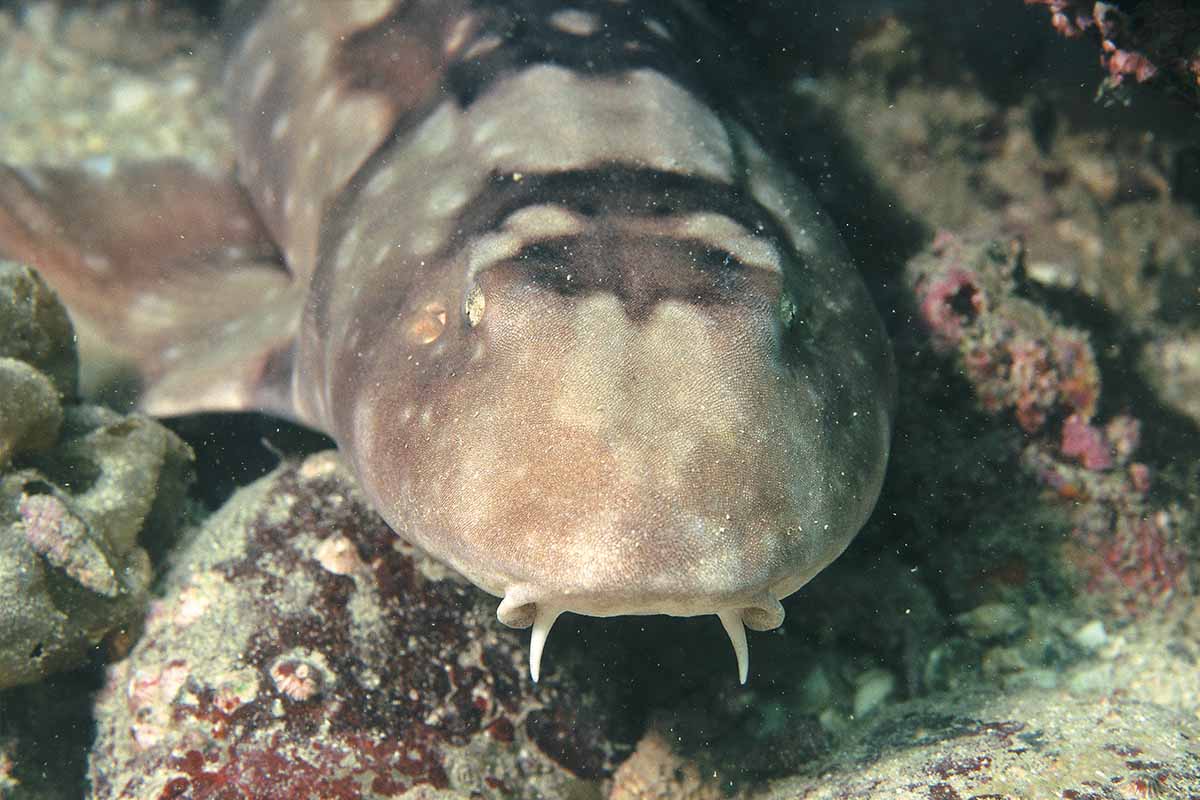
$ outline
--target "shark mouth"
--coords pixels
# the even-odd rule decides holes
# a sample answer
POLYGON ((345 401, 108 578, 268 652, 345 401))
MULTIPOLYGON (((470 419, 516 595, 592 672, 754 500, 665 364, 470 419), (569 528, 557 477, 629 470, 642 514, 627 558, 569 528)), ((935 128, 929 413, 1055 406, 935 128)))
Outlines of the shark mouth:
MULTIPOLYGON (((745 685, 749 671, 749 655, 746 628, 759 631, 770 630, 781 626, 784 616, 784 611, 777 598, 765 596, 758 602, 745 606, 698 613, 676 614, 676 616, 697 616, 711 612, 718 617, 733 647, 740 684, 745 685)), ((530 677, 535 683, 539 681, 542 657, 550 631, 558 617, 568 609, 545 602, 532 603, 515 601, 511 592, 502 601, 497 610, 497 617, 503 624, 516 628, 531 628, 529 659, 530 677)))

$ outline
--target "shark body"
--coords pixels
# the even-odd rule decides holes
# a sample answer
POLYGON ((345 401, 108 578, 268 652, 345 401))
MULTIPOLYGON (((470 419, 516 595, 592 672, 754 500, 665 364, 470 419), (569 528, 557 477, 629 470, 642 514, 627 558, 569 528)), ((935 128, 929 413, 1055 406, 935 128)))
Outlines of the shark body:
POLYGON ((237 151, 236 174, 213 174, 181 162, 127 164, 111 169, 0 168, 0 253, 38 267, 63 296, 84 334, 134 364, 142 381, 141 406, 154 415, 253 408, 286 416, 333 435, 377 509, 396 531, 501 599, 498 618, 512 627, 532 626, 531 673, 536 680, 545 636, 560 613, 717 615, 732 638, 743 682, 748 664, 744 628, 771 629, 783 623, 781 601, 843 551, 875 504, 887 460, 894 390, 890 349, 877 313, 837 234, 810 196, 728 104, 731 63, 722 60, 719 29, 689 2, 426 0, 278 0, 249 13, 226 67, 225 84, 237 151))

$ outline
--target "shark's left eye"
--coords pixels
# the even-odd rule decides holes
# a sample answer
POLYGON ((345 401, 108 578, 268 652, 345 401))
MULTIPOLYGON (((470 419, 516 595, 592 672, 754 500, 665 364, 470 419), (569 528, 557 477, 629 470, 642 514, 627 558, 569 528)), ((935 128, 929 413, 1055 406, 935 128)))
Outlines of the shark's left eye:
POLYGON ((730 252, 724 250, 708 248, 696 255, 695 262, 697 268, 707 271, 719 271, 723 270, 736 271, 744 270, 745 266, 730 252))
POLYGON ((485 296, 481 287, 476 283, 468 293, 464 305, 464 316, 471 327, 477 327, 482 320, 486 304, 485 296))
POLYGON ((789 328, 796 319, 798 312, 797 303, 789 291, 783 291, 780 296, 779 311, 779 319, 784 328, 789 328))

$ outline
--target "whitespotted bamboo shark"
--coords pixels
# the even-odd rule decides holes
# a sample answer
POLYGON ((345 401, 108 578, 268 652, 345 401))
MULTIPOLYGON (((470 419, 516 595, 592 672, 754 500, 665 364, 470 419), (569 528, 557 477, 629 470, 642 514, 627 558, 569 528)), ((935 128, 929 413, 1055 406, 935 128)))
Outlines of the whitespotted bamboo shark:
POLYGON ((529 670, 536 681, 547 632, 560 613, 716 615, 730 635, 743 683, 749 669, 745 629, 767 630, 783 623, 781 602, 843 551, 877 501, 889 447, 894 389, 890 347, 875 308, 838 235, 809 195, 730 105, 731 62, 721 56, 721 32, 692 2, 617 0, 281 0, 257 4, 231 49, 224 77, 236 148, 236 173, 219 175, 182 162, 128 163, 105 169, 0 168, 0 253, 41 269, 67 302, 85 337, 105 344, 138 367, 142 408, 160 416, 206 410, 260 409, 291 418, 333 435, 376 508, 396 531, 498 598, 501 623, 533 628, 529 670))

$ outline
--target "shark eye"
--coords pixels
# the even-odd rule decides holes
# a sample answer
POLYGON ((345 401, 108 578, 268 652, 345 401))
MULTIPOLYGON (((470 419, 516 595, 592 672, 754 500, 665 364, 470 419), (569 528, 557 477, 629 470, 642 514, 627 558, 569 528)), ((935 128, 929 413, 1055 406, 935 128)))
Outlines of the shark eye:
POLYGON ((779 318, 784 328, 790 328, 796 319, 798 312, 796 302, 789 291, 783 291, 780 296, 779 313, 779 318))
POLYGON ((464 305, 464 315, 468 323, 472 327, 477 327, 482 320, 486 304, 484 292, 478 284, 475 284, 468 293, 464 305))
POLYGON ((735 272, 744 270, 746 268, 730 251, 708 248, 695 257, 694 261, 698 269, 705 271, 716 272, 726 271, 735 272))
POLYGON ((562 260, 564 249, 561 245, 555 246, 545 241, 537 241, 523 247, 517 257, 522 261, 540 263, 556 263, 562 260))

